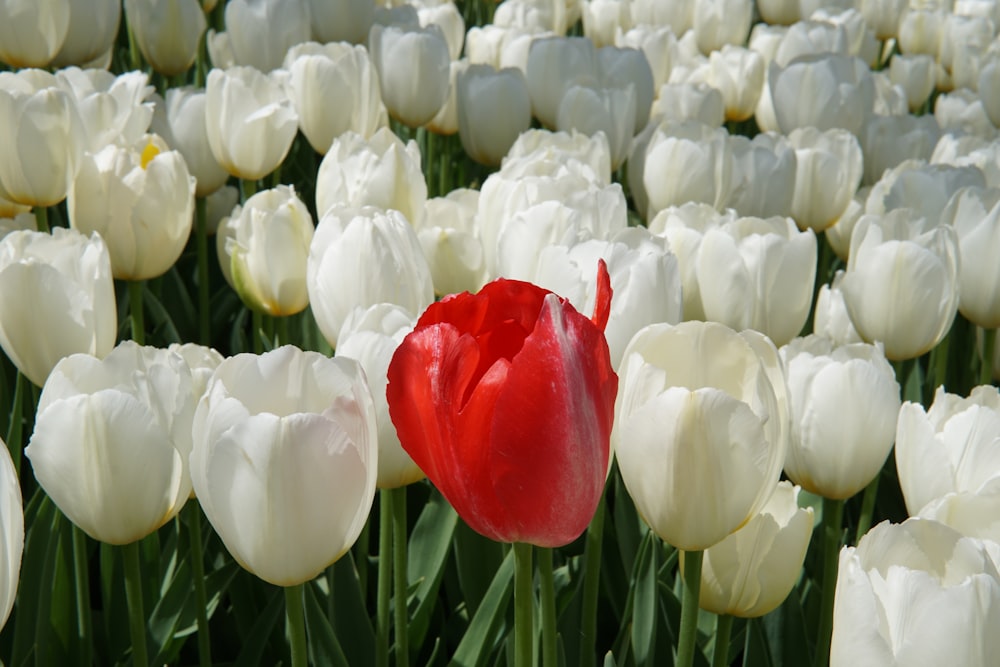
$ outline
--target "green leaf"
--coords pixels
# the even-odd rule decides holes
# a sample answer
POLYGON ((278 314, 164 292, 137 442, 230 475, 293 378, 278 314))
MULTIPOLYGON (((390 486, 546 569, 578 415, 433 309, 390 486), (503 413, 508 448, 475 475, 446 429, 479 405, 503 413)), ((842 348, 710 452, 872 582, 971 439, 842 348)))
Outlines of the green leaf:
POLYGON ((634 583, 634 597, 632 609, 631 638, 633 652, 637 664, 642 665, 653 664, 655 652, 655 638, 658 588, 657 583, 658 561, 658 545, 653 543, 659 539, 650 532, 642 542, 635 563, 636 563, 632 579, 634 583))
POLYGON ((810 654, 809 643, 809 635, 805 621, 805 616, 797 594, 794 590, 779 607, 759 620, 769 648, 769 653, 773 660, 774 667, 791 667, 799 664, 810 654))
POLYGON ((284 593, 282 588, 274 587, 265 608, 256 613, 258 618, 248 633, 243 643, 241 651, 235 665, 260 665, 265 664, 265 650, 284 608, 284 593))
POLYGON ((417 586, 410 607, 414 609, 409 622, 409 643, 413 648, 422 646, 430 625, 431 617, 437 598, 458 520, 457 514, 436 490, 427 500, 410 536, 407 569, 407 579, 410 587, 417 586))
POLYGON ((18 594, 12 616, 14 624, 14 637, 10 663, 15 666, 28 663, 34 654, 35 630, 39 616, 39 606, 48 599, 47 587, 51 582, 45 572, 50 543, 59 539, 52 529, 53 518, 59 513, 53 502, 38 488, 29 503, 25 511, 26 538, 23 551, 18 594))
POLYGON ((454 532, 453 540, 456 569, 463 599, 470 615, 474 615, 492 584, 491 574, 499 567, 504 558, 502 545, 475 532, 464 522, 459 522, 454 532))
MULTIPOLYGON (((369 665, 375 663, 375 634, 362 592, 360 581, 352 553, 349 552, 332 565, 332 589, 328 591, 328 599, 332 604, 332 616, 329 620, 338 635, 350 639, 341 646, 351 665, 369 665)), ((307 585, 307 595, 311 593, 307 585)))
POLYGON ((449 665, 456 667, 482 667, 497 643, 500 629, 505 619, 507 607, 512 597, 512 586, 514 563, 513 550, 511 550, 503 561, 479 607, 456 650, 449 665))
MULTIPOLYGON (((352 664, 373 664, 373 662, 365 663, 352 663, 348 661, 332 627, 315 594, 315 582, 308 582, 304 587, 306 629, 310 660, 310 664, 319 667, 348 667, 352 664)), ((351 639, 350 644, 359 644, 358 638, 350 633, 344 634, 351 639)))
POLYGON ((148 332, 150 338, 154 337, 157 341, 167 344, 183 342, 170 314, 153 292, 148 289, 144 289, 144 308, 151 316, 152 330, 148 332))

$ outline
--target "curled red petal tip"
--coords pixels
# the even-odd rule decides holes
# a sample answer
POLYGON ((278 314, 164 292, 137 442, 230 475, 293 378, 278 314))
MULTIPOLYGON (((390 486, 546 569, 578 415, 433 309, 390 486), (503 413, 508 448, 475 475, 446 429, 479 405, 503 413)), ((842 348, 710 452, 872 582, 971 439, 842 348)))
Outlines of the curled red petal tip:
POLYGON ((598 265, 595 306, 591 321, 603 332, 606 328, 607 323, 609 318, 612 293, 610 278, 604 258, 598 260, 598 265))

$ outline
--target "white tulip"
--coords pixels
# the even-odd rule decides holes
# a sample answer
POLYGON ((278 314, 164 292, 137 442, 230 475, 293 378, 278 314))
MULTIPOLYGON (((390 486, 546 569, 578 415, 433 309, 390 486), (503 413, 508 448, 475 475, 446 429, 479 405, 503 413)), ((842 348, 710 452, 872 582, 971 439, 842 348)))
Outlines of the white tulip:
POLYGON ((192 446, 192 421, 197 400, 190 367, 179 354, 124 341, 103 360, 84 354, 71 355, 56 365, 42 390, 35 427, 25 454, 30 459, 35 477, 62 512, 93 539, 113 544, 127 544, 143 538, 177 515, 192 492, 188 461, 192 446))
POLYGON ((63 358, 76 353, 84 353, 98 357, 105 357, 114 347, 117 330, 117 314, 109 253, 106 245, 99 235, 85 236, 73 230, 56 228, 52 234, 30 231, 14 231, 0 240, 0 290, 5 295, 0 301, 0 345, 17 368, 37 386, 42 386, 55 365, 63 358))
POLYGON ((334 206, 323 215, 317 227, 310 249, 307 265, 307 286, 311 308, 322 333, 331 346, 336 348, 340 329, 349 315, 356 307, 367 308, 378 303, 397 304, 412 313, 421 313, 433 300, 433 287, 430 270, 413 227, 397 210, 384 211, 370 207, 358 208, 334 206), (348 284, 354 286, 349 291, 343 288, 348 284))
POLYGON ((836 500, 847 499, 866 487, 881 471, 894 442, 897 417, 900 407, 900 388, 893 370, 879 346, 860 343, 841 346, 824 337, 814 335, 793 340, 780 351, 787 374, 792 419, 790 444, 784 464, 784 471, 792 481, 812 493, 836 500))
POLYGON ((703 550, 721 541, 760 511, 776 486, 786 451, 789 424, 786 388, 776 349, 764 336, 750 330, 739 334, 718 323, 687 322, 674 326, 663 324, 647 326, 638 332, 627 347, 620 369, 620 384, 612 440, 622 477, 639 513, 657 535, 680 550, 703 550))
POLYGON ((378 453, 375 410, 371 393, 360 367, 350 359, 333 359, 285 345, 261 356, 241 354, 221 362, 194 414, 194 444, 190 459, 193 486, 205 514, 235 560, 258 577, 281 587, 308 582, 345 553, 357 538, 367 520, 374 496, 378 453))
POLYGON ((297 116, 290 101, 275 78, 270 77, 251 67, 237 67, 226 70, 212 69, 207 78, 205 111, 206 129, 209 146, 217 161, 231 174, 241 179, 254 180, 261 179, 276 169, 285 158, 297 131, 297 116))

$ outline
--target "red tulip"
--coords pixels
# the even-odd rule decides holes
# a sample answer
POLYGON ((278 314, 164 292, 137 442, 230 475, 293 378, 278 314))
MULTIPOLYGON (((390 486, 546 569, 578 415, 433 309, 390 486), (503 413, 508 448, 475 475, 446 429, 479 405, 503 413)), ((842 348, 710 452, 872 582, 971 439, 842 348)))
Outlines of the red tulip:
POLYGON ((390 414, 403 447, 471 528, 493 540, 552 547, 565 545, 578 537, 588 525, 600 499, 609 465, 609 443, 618 380, 611 366, 604 332, 611 301, 610 280, 603 260, 599 265, 595 311, 592 320, 578 313, 568 301, 530 283, 498 278, 476 294, 458 293, 430 306, 397 350, 389 366, 387 396, 390 414))

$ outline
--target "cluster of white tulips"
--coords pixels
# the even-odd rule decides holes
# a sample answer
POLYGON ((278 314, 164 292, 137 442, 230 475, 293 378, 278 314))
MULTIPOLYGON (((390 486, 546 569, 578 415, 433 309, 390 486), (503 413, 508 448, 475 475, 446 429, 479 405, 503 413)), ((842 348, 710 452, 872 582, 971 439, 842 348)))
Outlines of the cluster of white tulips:
POLYGON ((676 663, 689 666, 696 650, 717 666, 764 660, 815 665, 991 665, 1000 646, 1000 348, 1000 0, 227 0, 0 0, 0 348, 0 392, 8 445, 0 456, 0 617, 13 619, 0 638, 1 660, 134 665, 286 660, 287 647, 263 584, 239 579, 232 563, 285 590, 292 664, 503 664, 510 566, 456 523, 399 441, 386 397, 390 359, 431 303, 505 278, 549 289, 584 314, 599 312, 603 261, 613 293, 604 334, 618 380, 607 494, 582 545, 557 550, 538 580, 559 592, 560 607, 538 629, 541 661, 549 667, 557 612, 564 664, 658 664, 679 635, 676 663), (681 590, 719 622, 699 624, 681 590), (774 612, 782 629, 764 632, 758 618, 774 612), (76 609, 47 615, 37 599, 76 609), (131 633, 113 627, 124 602, 131 633))

